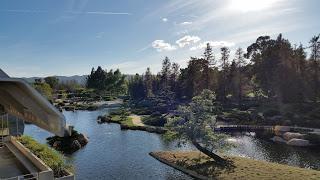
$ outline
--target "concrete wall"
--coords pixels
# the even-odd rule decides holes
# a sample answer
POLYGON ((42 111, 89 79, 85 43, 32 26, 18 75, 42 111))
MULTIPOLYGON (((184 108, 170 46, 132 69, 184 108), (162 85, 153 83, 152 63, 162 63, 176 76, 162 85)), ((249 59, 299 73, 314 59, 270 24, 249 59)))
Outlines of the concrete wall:
POLYGON ((11 137, 11 141, 10 142, 26 157, 30 160, 32 164, 36 166, 40 171, 41 172, 38 172, 39 177, 38 175, 39 180, 53 180, 54 178, 53 172, 51 168, 47 166, 44 162, 33 154, 30 150, 26 148, 19 142, 13 137, 11 137))

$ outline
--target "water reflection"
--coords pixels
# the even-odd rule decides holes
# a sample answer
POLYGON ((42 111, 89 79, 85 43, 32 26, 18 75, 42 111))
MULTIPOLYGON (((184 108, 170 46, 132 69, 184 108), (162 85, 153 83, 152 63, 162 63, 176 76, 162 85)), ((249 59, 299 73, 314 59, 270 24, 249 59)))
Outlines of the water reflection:
MULTIPOLYGON (((147 154, 152 151, 171 150, 188 150, 193 148, 189 145, 178 148, 175 144, 164 142, 159 135, 140 131, 121 131, 119 125, 115 124, 99 124, 95 122, 99 115, 109 112, 109 108, 90 112, 87 111, 63 112, 69 124, 73 125, 75 129, 87 135, 90 141, 86 147, 75 153, 68 156, 68 161, 74 165, 76 173, 77 179, 192 179, 178 171, 159 162, 147 154)), ((320 170, 320 153, 318 149, 311 149, 291 147, 256 138, 253 134, 233 134, 231 141, 235 142, 237 146, 226 153, 233 155, 237 155, 262 160, 316 169, 320 170)), ((25 133, 34 137, 42 143, 46 143, 45 137, 51 136, 51 134, 32 125, 26 125, 25 133)))
MULTIPOLYGON (((75 126, 75 129, 85 134, 89 137, 89 143, 85 148, 73 154, 68 156, 68 161, 75 166, 76 179, 191 179, 190 177, 176 170, 161 163, 147 154, 152 151, 171 150, 183 150, 190 149, 190 147, 186 146, 179 148, 173 144, 169 144, 164 142, 159 135, 149 133, 140 131, 121 131, 119 125, 115 124, 100 124, 96 123, 97 116, 105 113, 109 111, 107 108, 103 110, 88 112, 84 111, 68 112, 64 112, 65 115, 69 124, 75 126)), ((45 144, 45 138, 51 135, 50 134, 32 125, 27 125, 25 129, 25 134, 28 134, 34 137, 41 142, 45 144)))
POLYGON ((302 147, 294 147, 281 144, 278 144, 266 139, 255 138, 255 134, 241 134, 233 134, 231 141, 235 143, 237 146, 226 153, 233 155, 236 155, 250 158, 255 159, 278 163, 307 168, 310 168, 320 170, 320 152, 318 147, 312 147, 308 148, 302 147))

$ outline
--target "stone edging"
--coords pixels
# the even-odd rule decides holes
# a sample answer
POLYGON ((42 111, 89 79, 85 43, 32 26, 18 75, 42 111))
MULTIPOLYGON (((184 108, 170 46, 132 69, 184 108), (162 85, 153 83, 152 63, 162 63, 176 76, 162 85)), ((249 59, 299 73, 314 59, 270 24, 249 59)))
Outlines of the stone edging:
POLYGON ((181 166, 179 166, 166 160, 161 158, 154 153, 156 152, 150 152, 149 155, 161 162, 182 172, 196 179, 206 180, 210 179, 209 178, 199 174, 194 171, 190 170, 187 169, 181 166))

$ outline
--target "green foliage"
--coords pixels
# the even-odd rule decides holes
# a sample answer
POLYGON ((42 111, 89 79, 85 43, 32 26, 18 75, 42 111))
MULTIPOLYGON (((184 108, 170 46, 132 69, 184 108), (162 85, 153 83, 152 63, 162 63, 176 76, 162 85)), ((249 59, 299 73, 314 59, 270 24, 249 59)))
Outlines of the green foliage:
POLYGON ((57 85, 57 89, 69 91, 67 92, 75 92, 79 90, 81 90, 79 91, 83 90, 83 85, 79 84, 76 80, 70 80, 61 82, 57 85))
POLYGON ((99 94, 108 92, 116 95, 125 94, 127 90, 127 81, 126 83, 125 75, 122 75, 118 68, 115 72, 112 69, 108 72, 104 70, 99 66, 98 67, 95 71, 93 67, 91 73, 87 78, 87 80, 86 84, 87 88, 91 88, 97 90, 99 94))
POLYGON ((161 114, 159 115, 154 115, 146 116, 142 117, 142 120, 144 124, 152 126, 157 126, 164 127, 164 125, 165 125, 167 121, 165 117, 164 118, 161 114))
POLYGON ((219 105, 215 103, 215 95, 212 91, 208 90, 204 90, 199 96, 195 96, 190 104, 186 106, 180 106, 178 110, 180 117, 175 117, 169 120, 167 127, 172 131, 177 133, 179 137, 183 140, 190 140, 199 150, 212 157, 212 150, 217 150, 231 147, 226 140, 227 135, 214 133, 213 128, 216 122, 216 115, 219 113, 220 109, 219 105))
POLYGON ((59 79, 53 76, 48 77, 44 78, 45 83, 49 84, 52 89, 56 89, 59 83, 59 79))
POLYGON ((64 175, 65 174, 65 170, 68 170, 72 167, 66 163, 63 156, 63 155, 53 149, 49 148, 47 145, 41 144, 36 141, 31 137, 29 136, 20 136, 22 137, 18 137, 18 141, 19 141, 34 154, 38 157, 47 165, 53 170, 55 177, 60 177, 64 175))
POLYGON ((177 132, 173 131, 167 131, 163 136, 164 140, 168 142, 172 142, 178 139, 180 139, 180 136, 177 132))
POLYGON ((33 84, 33 87, 41 94, 45 97, 50 100, 52 99, 52 95, 53 91, 49 84, 40 82, 37 82, 33 84))

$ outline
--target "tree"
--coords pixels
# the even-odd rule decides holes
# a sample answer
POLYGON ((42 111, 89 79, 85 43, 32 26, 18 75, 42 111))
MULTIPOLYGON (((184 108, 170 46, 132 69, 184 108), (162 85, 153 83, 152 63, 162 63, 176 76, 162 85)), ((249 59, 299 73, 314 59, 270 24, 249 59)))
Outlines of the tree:
POLYGON ((87 78, 86 86, 89 88, 95 89, 98 93, 110 93, 115 95, 124 94, 127 90, 127 84, 124 74, 123 76, 118 68, 115 72, 112 69, 108 72, 104 70, 99 66, 98 66, 97 70, 92 69, 91 73, 87 78))
POLYGON ((203 58, 208 61, 209 65, 210 66, 214 66, 216 65, 215 58, 212 48, 210 44, 211 43, 207 43, 205 50, 203 54, 203 58))
POLYGON ((146 93, 145 88, 143 81, 143 78, 138 74, 137 74, 132 78, 130 79, 129 84, 128 90, 131 97, 135 100, 140 100, 146 97, 146 93))
POLYGON ((52 76, 44 78, 45 82, 50 85, 50 86, 52 89, 56 89, 59 83, 59 79, 57 77, 52 76))
POLYGON ((36 81, 33 85, 34 88, 41 94, 49 100, 53 99, 52 98, 52 93, 53 91, 49 84, 42 82, 36 81))
POLYGON ((154 96, 153 91, 153 85, 152 87, 153 81, 153 76, 151 72, 149 67, 148 67, 145 73, 144 80, 144 82, 146 90, 146 95, 147 97, 151 97, 154 96))
POLYGON ((171 63, 169 58, 167 57, 166 56, 162 63, 161 78, 161 90, 166 91, 170 89, 169 82, 170 77, 171 73, 171 63))
POLYGON ((309 42, 311 50, 311 54, 310 59, 312 63, 311 69, 312 75, 312 81, 311 85, 313 90, 313 98, 316 102, 320 94, 320 86, 319 73, 320 63, 319 65, 320 57, 320 35, 317 36, 314 36, 309 42))
POLYGON ((225 103, 226 99, 227 91, 227 74, 229 63, 229 61, 230 51, 228 47, 223 47, 219 50, 221 50, 221 56, 220 60, 221 64, 221 75, 219 79, 220 79, 219 86, 219 94, 218 94, 221 100, 225 103))
POLYGON ((204 59, 202 62, 203 62, 204 76, 204 81, 206 85, 206 89, 210 89, 211 85, 210 84, 211 81, 210 80, 211 68, 216 65, 215 59, 212 48, 208 42, 203 55, 204 59))
POLYGON ((245 66, 244 52, 243 52, 242 48, 238 48, 236 51, 235 55, 235 59, 234 60, 236 64, 237 74, 237 81, 236 79, 238 86, 238 95, 237 95, 239 106, 241 103, 243 91, 243 75, 242 70, 243 66, 245 66))
POLYGON ((180 67, 178 63, 173 63, 172 66, 172 72, 170 78, 170 83, 171 91, 175 93, 175 97, 177 96, 179 89, 178 85, 178 81, 180 73, 180 67))
POLYGON ((212 158, 216 161, 224 164, 225 160, 215 153, 219 149, 227 148, 231 145, 227 143, 225 134, 214 133, 213 129, 216 123, 216 117, 219 111, 220 111, 220 107, 216 103, 215 95, 212 91, 208 90, 204 90, 199 96, 195 96, 190 104, 186 106, 180 106, 178 110, 179 117, 175 117, 169 120, 168 127, 174 135, 173 137, 179 139, 183 141, 190 141, 198 150, 212 158))
POLYGON ((284 103, 297 102, 302 100, 301 92, 303 91, 301 81, 299 82, 300 76, 296 68, 297 65, 294 48, 293 48, 288 40, 283 38, 281 34, 274 40, 267 36, 259 37, 256 42, 251 45, 247 48, 247 52, 246 56, 251 58, 252 63, 253 61, 253 69, 256 82, 267 96, 274 99, 284 103))
POLYGON ((95 89, 99 91, 101 91, 105 90, 106 86, 106 73, 99 65, 96 71, 93 67, 91 73, 87 78, 87 82, 86 84, 87 88, 90 88, 95 89))

